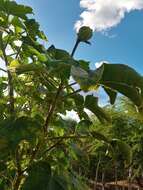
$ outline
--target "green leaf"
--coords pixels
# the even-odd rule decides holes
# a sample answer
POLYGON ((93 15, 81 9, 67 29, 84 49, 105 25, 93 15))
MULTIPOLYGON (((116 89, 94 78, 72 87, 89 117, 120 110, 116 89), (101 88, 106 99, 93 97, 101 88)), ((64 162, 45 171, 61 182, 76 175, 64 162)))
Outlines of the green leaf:
POLYGON ((54 76, 58 78, 62 78, 61 79, 66 81, 67 83, 68 78, 69 80, 70 74, 71 64, 69 62, 63 61, 48 61, 47 68, 48 66, 49 74, 52 76, 54 76))
POLYGON ((102 75, 104 70, 103 66, 101 69, 97 69, 96 71, 89 71, 85 70, 82 68, 78 66, 72 66, 71 70, 71 74, 75 81, 77 81, 80 86, 82 90, 86 91, 93 90, 97 90, 99 86, 99 82, 102 77, 102 75))
POLYGON ((9 15, 12 15, 20 17, 24 19, 26 19, 26 14, 32 14, 32 8, 27 6, 22 5, 18 5, 15 1, 1 0, 0 1, 0 11, 2 11, 9 15))
POLYGON ((52 44, 51 48, 50 46, 47 51, 53 59, 60 60, 64 60, 62 61, 67 60, 72 60, 72 58, 68 52, 64 50, 60 49, 56 49, 52 44))
POLYGON ((20 64, 18 60, 16 59, 15 59, 12 61, 11 62, 9 66, 9 68, 11 68, 18 67, 20 64))
POLYGON ((113 105, 115 102, 117 96, 117 92, 109 88, 105 87, 103 87, 105 91, 109 97, 110 99, 110 103, 113 105))
POLYGON ((111 122, 111 118, 110 117, 102 108, 98 106, 98 98, 91 95, 87 95, 89 96, 86 96, 85 103, 85 105, 84 103, 85 108, 89 109, 91 112, 95 114, 100 121, 100 122, 104 123, 105 122, 111 122))
POLYGON ((79 94, 75 94, 70 97, 73 98, 77 109, 78 111, 79 112, 83 111, 84 107, 84 97, 81 95, 79 94))
POLYGON ((26 53, 28 54, 26 55, 32 56, 33 55, 38 56, 36 57, 40 60, 38 61, 45 62, 47 61, 47 59, 46 55, 41 53, 36 49, 33 47, 29 45, 23 45, 23 49, 25 52, 26 53))
POLYGON ((38 21, 37 23, 35 19, 26 19, 25 23, 26 27, 26 29, 30 37, 30 38, 35 39, 36 35, 37 36, 41 39, 47 41, 47 38, 42 30, 41 32, 39 28, 40 28, 38 21))
POLYGON ((48 186, 47 190, 68 190, 68 185, 66 179, 66 177, 64 176, 55 175, 53 176, 52 176, 49 182, 49 186, 48 186))
POLYGON ((104 71, 102 77, 100 81, 101 84, 105 85, 105 87, 108 87, 128 97, 135 105, 140 106, 142 105, 143 101, 142 97, 143 91, 143 78, 133 69, 126 65, 120 64, 103 64, 100 68, 104 67, 104 71))
POLYGON ((36 71, 42 72, 44 68, 43 65, 41 65, 32 63, 30 64, 24 64, 26 65, 22 64, 24 65, 12 66, 14 65, 11 66, 10 64, 9 69, 11 72, 16 72, 17 74, 21 74, 33 71, 35 72, 36 71))
MULTIPOLYGON (((37 189, 42 190, 46 190, 50 189, 48 187, 51 176, 51 169, 49 164, 45 161, 41 161, 34 163, 30 168, 29 173, 28 171, 28 176, 24 183, 22 190, 35 190, 37 189)), ((52 190, 54 190, 53 188, 52 190)))
POLYGON ((88 72, 83 69, 80 67, 76 66, 72 66, 71 70, 71 74, 76 81, 84 79, 87 79, 88 77, 88 72))
POLYGON ((24 25, 20 19, 16 16, 15 15, 13 19, 12 19, 11 23, 14 27, 18 27, 24 29, 24 25))
POLYGON ((78 65, 83 69, 87 71, 89 71, 89 66, 90 62, 83 60, 78 60, 77 65, 78 65))
POLYGON ((48 41, 47 37, 46 36, 43 31, 39 31, 38 34, 39 38, 41 38, 43 40, 48 41))

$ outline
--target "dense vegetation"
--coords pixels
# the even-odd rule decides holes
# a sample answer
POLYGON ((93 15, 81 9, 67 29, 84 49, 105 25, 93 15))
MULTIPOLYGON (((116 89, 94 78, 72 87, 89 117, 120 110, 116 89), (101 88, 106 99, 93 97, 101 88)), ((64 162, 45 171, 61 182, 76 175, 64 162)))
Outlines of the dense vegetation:
POLYGON ((89 40, 92 36, 92 32, 90 28, 86 27, 82 27, 79 31, 75 45, 71 54, 64 50, 53 47, 45 48, 42 41, 47 41, 47 37, 40 29, 39 24, 28 14, 32 14, 32 8, 26 6, 20 5, 13 1, 5 0, 0 0, 0 62, 5 64, 6 69, 0 68, 6 74, 0 77, 0 190, 86 190, 90 189, 90 181, 95 181, 94 188, 96 190, 96 182, 117 181, 119 179, 127 179, 131 181, 142 174, 143 164, 143 123, 142 119, 143 99, 143 78, 134 69, 122 64, 104 64, 94 71, 89 69, 89 62, 82 60, 78 60, 74 59, 74 55, 80 42, 90 44, 89 40), (99 87, 103 88, 109 97, 111 106, 101 108, 98 104, 98 98, 92 95, 84 97, 78 92, 84 91, 88 92, 93 90, 98 91, 99 87), (63 119, 60 114, 65 114, 67 110, 73 110, 78 114, 80 121, 78 122, 73 119, 63 119), (120 101, 115 102, 118 92, 126 96, 127 100, 122 102, 120 101), (80 89, 75 89, 74 85, 78 83, 80 85, 80 89), (88 115, 85 108, 91 111, 93 115, 88 115), (71 77, 74 79, 73 83, 68 82, 71 77))

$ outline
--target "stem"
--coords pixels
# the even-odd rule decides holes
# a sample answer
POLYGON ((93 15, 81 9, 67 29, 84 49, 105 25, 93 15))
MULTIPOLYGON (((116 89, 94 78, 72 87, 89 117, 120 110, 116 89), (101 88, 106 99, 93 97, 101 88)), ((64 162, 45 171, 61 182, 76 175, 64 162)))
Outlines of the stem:
MULTIPOLYGON (((9 70, 7 70, 8 78, 8 88, 9 96, 10 108, 9 109, 12 116, 14 112, 14 94, 13 81, 12 76, 9 70)), ((5 49, 2 38, 2 33, 0 33, 0 45, 3 55, 6 67, 10 65, 9 64, 5 50, 5 49)))
POLYGON ((7 73, 7 71, 2 68, 0 68, 0 70, 7 73))
POLYGON ((77 84, 77 82, 74 82, 64 87, 65 88, 72 87, 72 86, 77 84))
POLYGON ((55 97, 52 103, 50 104, 49 109, 46 120, 44 126, 44 132, 46 135, 48 128, 49 124, 51 120, 53 113, 55 109, 56 105, 58 99, 62 89, 63 89, 62 83, 60 84, 55 97))
POLYGON ((94 186, 94 190, 98 189, 97 188, 97 184, 98 178, 99 168, 101 160, 101 156, 99 156, 99 158, 96 169, 95 181, 94 186))
POLYGON ((89 138, 89 136, 62 136, 60 137, 61 136, 58 137, 48 138, 48 140, 57 140, 57 142, 50 147, 41 154, 43 155, 48 152, 55 148, 59 145, 62 144, 63 139, 64 140, 72 139, 76 139, 89 138))
POLYGON ((22 43, 17 52, 15 59, 17 59, 19 55, 22 48, 23 43, 22 43))
POLYGON ((58 141, 46 150, 45 153, 50 151, 56 147, 57 146, 61 144, 62 140, 61 138, 59 141, 58 141))
POLYGON ((105 188, 104 185, 105 187, 105 181, 104 183, 105 174, 103 170, 102 172, 102 190, 106 189, 105 188))
POLYGON ((13 190, 19 190, 20 184, 21 186, 21 181, 23 177, 23 172, 21 168, 20 160, 21 158, 19 157, 21 157, 18 150, 19 147, 17 147, 15 155, 16 164, 17 168, 16 174, 13 186, 13 190))
POLYGON ((21 175, 18 175, 16 181, 13 186, 13 190, 19 190, 20 184, 21 186, 21 181, 23 177, 22 173, 21 175))
POLYGON ((117 169, 117 165, 116 160, 114 164, 114 168, 115 180, 115 189, 118 190, 118 180, 117 169))
POLYGON ((65 98, 66 98, 75 94, 77 94, 77 93, 82 91, 82 89, 79 89, 71 93, 66 95, 65 98))
POLYGON ((71 57, 73 57, 78 46, 80 42, 78 39, 77 39, 74 47, 71 54, 71 57))

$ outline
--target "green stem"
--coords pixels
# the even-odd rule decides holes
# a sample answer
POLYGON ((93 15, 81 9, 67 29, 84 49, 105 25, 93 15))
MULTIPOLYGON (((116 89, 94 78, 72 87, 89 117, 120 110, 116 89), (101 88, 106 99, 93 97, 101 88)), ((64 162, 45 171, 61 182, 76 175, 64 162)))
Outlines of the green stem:
POLYGON ((80 42, 78 39, 77 39, 74 47, 71 54, 71 57, 73 57, 78 46, 80 42))

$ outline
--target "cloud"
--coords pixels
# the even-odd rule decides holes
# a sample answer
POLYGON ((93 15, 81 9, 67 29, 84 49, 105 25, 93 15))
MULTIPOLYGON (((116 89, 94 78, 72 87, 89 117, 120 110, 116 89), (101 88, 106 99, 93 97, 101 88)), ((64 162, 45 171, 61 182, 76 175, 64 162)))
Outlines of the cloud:
POLYGON ((64 115, 60 113, 57 114, 61 117, 62 117, 63 120, 72 120, 77 122, 77 124, 80 120, 79 116, 78 116, 77 112, 73 111, 75 110, 67 111, 66 109, 66 115, 64 115))
POLYGON ((142 10, 143 8, 143 0, 80 0, 80 7, 84 9, 82 13, 80 15, 80 19, 75 23, 75 27, 77 31, 81 26, 86 25, 84 26, 89 26, 95 31, 103 32, 108 30, 118 25, 125 16, 125 14, 135 10, 142 10))

